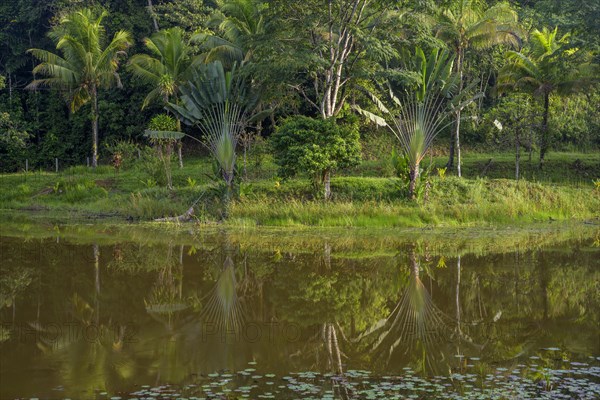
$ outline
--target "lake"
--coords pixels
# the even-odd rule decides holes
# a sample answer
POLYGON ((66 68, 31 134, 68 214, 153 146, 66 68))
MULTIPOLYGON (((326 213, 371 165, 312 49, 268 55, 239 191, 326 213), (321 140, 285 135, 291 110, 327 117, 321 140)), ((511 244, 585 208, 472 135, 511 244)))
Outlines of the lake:
POLYGON ((0 282, 0 398, 406 398, 598 398, 600 394, 600 234, 598 227, 549 225, 515 229, 443 230, 229 229, 214 227, 181 227, 24 223, 5 223, 0 232, 1 277, 0 282))

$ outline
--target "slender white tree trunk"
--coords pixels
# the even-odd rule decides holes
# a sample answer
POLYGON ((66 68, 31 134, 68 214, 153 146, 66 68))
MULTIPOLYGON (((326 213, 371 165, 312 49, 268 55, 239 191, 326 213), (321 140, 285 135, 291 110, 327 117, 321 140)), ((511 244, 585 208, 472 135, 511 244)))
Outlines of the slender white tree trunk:
POLYGON ((155 32, 157 32, 159 31, 159 27, 157 19, 153 9, 153 5, 152 0, 148 0, 148 9, 150 14, 153 21, 155 32))
MULTIPOLYGON (((460 138, 461 111, 460 107, 457 111, 456 116, 455 144, 455 149, 457 157, 457 173, 458 177, 462 177, 461 170, 461 161, 460 138)), ((457 66, 459 73, 459 77, 460 77, 458 94, 461 94, 463 89, 463 51, 461 47, 458 52, 457 66)))
POLYGON ((92 92, 92 167, 95 168, 97 167, 98 155, 98 111, 97 92, 97 88, 93 85, 92 92))

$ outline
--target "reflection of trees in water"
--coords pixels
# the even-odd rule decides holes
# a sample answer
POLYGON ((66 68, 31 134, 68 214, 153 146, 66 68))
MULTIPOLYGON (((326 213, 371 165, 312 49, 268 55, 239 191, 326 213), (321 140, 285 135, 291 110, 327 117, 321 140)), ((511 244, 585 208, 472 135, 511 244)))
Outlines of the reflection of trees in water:
POLYGON ((76 291, 69 298, 69 321, 63 323, 56 321, 45 324, 38 322, 30 323, 31 328, 35 330, 35 344, 40 352, 56 360, 60 360, 58 375, 71 392, 92 391, 98 388, 115 388, 134 375, 137 363, 132 354, 124 349, 127 332, 126 325, 113 322, 107 309, 107 318, 102 317, 100 308, 102 290, 100 278, 101 262, 99 245, 93 244, 88 250, 92 256, 84 259, 87 264, 83 266, 92 269, 94 289, 92 294, 81 294, 76 291))
POLYGON ((359 336, 356 340, 367 344, 371 356, 374 361, 381 360, 386 366, 398 351, 404 356, 417 355, 421 357, 419 363, 424 370, 426 366, 433 368, 434 362, 447 358, 439 344, 448 340, 451 333, 450 323, 451 319, 440 310, 433 301, 430 293, 421 280, 421 269, 415 251, 413 250, 409 253, 410 265, 409 279, 401 294, 398 302, 388 317, 378 322, 359 336))
POLYGON ((162 259, 164 264, 158 271, 158 275, 149 295, 144 301, 146 310, 151 316, 164 324, 168 331, 172 331, 174 321, 178 316, 180 311, 185 310, 188 306, 183 299, 183 245, 179 246, 179 256, 175 257, 174 245, 170 242, 162 259))
POLYGON ((263 283, 258 282, 247 264, 247 255, 227 242, 226 237, 218 246, 207 252, 198 254, 197 258, 202 264, 202 280, 191 283, 189 276, 187 283, 199 288, 188 292, 185 298, 189 307, 181 312, 175 334, 170 342, 157 345, 158 354, 155 361, 151 366, 151 370, 163 379, 176 381, 185 378, 188 374, 201 372, 208 373, 225 368, 233 370, 247 364, 251 345, 244 336, 247 318, 248 304, 255 304, 258 296, 263 283))
MULTIPOLYGON (((154 379, 180 381, 193 372, 209 372, 224 368, 235 369, 256 358, 260 365, 291 365, 292 370, 319 369, 342 375, 347 366, 388 370, 408 365, 431 371, 431 364, 438 364, 438 370, 456 360, 457 343, 465 354, 481 353, 496 361, 528 352, 543 336, 553 340, 568 336, 565 326, 591 325, 598 319, 600 269, 594 253, 587 254, 527 252, 519 254, 475 256, 463 254, 459 270, 456 257, 449 259, 447 268, 433 269, 428 266, 423 251, 406 252, 407 268, 399 275, 396 260, 389 256, 340 256, 335 247, 321 247, 316 254, 298 251, 275 258, 272 253, 248 252, 220 243, 198 255, 197 263, 201 268, 187 268, 184 282, 181 258, 182 248, 175 245, 149 246, 123 242, 110 251, 108 247, 80 246, 78 252, 85 252, 87 261, 84 267, 56 254, 38 267, 47 289, 41 312, 51 319, 67 315, 83 326, 99 325, 105 339, 94 343, 68 337, 60 338, 57 344, 41 342, 38 347, 56 356, 51 361, 59 360, 66 383, 76 380, 83 385, 111 386, 135 375, 151 383, 154 379), (295 324, 303 329, 301 342, 290 342, 276 336, 273 341, 251 343, 232 334, 223 341, 219 331, 240 332, 250 321, 275 321, 282 325, 295 324), (137 319, 145 324, 135 343, 127 343, 128 327, 114 323, 137 319), (65 299, 71 301, 68 313, 63 311, 65 299), (133 296, 123 296, 124 290, 137 291, 133 296), (98 376, 105 376, 107 384, 100 384, 98 376), (148 315, 160 320, 161 324, 152 323, 148 315), (210 336, 206 330, 207 322, 212 324, 210 336), (471 342, 485 343, 483 350, 471 342)), ((31 284, 17 291, 21 307, 18 315, 24 321, 23 310, 34 310, 39 288, 31 284)), ((571 339, 583 348, 592 340, 583 334, 571 339)), ((11 309, 5 308, 3 315, 9 320, 11 309)), ((12 274, 14 281, 27 281, 12 274)))
POLYGON ((200 318, 203 322, 214 326, 218 332, 239 333, 244 324, 244 315, 243 308, 238 295, 238 283, 233 261, 231 256, 227 256, 223 264, 223 267, 215 284, 208 296, 202 312, 200 318))

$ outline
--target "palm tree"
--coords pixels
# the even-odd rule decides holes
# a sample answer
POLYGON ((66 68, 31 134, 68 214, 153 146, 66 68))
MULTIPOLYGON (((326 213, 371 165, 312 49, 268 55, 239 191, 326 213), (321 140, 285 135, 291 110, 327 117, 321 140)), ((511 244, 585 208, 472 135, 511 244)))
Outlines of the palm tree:
POLYGON ((131 37, 129 33, 122 30, 117 32, 109 43, 105 47, 106 33, 101 21, 108 14, 104 11, 97 16, 91 9, 85 9, 72 12, 61 19, 60 24, 53 28, 48 35, 56 44, 56 49, 61 52, 62 56, 40 49, 31 49, 27 51, 42 62, 33 69, 33 74, 46 76, 46 78, 33 80, 27 87, 31 89, 36 89, 41 86, 47 86, 67 91, 71 109, 73 113, 86 103, 91 102, 92 136, 92 166, 97 167, 98 131, 98 92, 99 88, 122 87, 120 78, 117 72, 120 58, 131 43, 131 37))
POLYGON ((195 71, 194 76, 186 85, 180 87, 181 97, 181 104, 169 103, 168 109, 174 112, 177 117, 188 125, 198 127, 203 135, 203 143, 210 151, 218 165, 227 189, 226 204, 232 193, 236 161, 236 147, 241 134, 250 120, 250 113, 254 110, 258 98, 251 91, 247 81, 241 77, 235 65, 231 71, 226 72, 222 64, 218 61, 203 66, 195 71))
POLYGON ((221 61, 227 68, 235 63, 240 64, 251 61, 253 54, 254 40, 265 33, 265 19, 262 13, 264 3, 260 0, 228 0, 212 16, 210 23, 218 29, 219 35, 215 35, 204 33, 199 33, 193 36, 192 40, 200 44, 206 51, 204 56, 206 63, 221 61))
POLYGON ((415 195, 416 184, 419 178, 421 162, 436 136, 452 123, 449 117, 475 99, 480 94, 466 99, 466 95, 473 86, 474 82, 461 94, 456 93, 459 86, 460 77, 458 73, 453 72, 454 59, 450 56, 447 50, 441 51, 434 49, 428 58, 421 49, 417 48, 415 56, 408 66, 418 77, 416 90, 411 90, 399 99, 390 88, 389 93, 397 112, 393 113, 376 96, 369 94, 382 113, 391 116, 391 124, 381 117, 356 107, 357 111, 366 116, 378 125, 388 127, 397 138, 408 161, 410 171, 409 196, 414 199, 415 195))
MULTIPOLYGON (((483 2, 471 0, 457 0, 441 12, 438 30, 438 36, 446 41, 456 53, 456 61, 455 68, 460 77, 458 93, 462 93, 464 86, 465 52, 471 48, 478 50, 485 49, 499 43, 520 44, 518 35, 519 29, 517 25, 518 19, 517 13, 512 9, 508 3, 499 3, 486 10, 483 2)), ((457 156, 457 175, 461 177, 460 126, 462 108, 456 111, 456 122, 454 134, 451 143, 449 160, 447 165, 450 169, 453 165, 455 149, 457 156)))
POLYGON ((148 93, 142 105, 142 110, 155 100, 159 99, 166 104, 173 98, 176 102, 178 95, 178 87, 185 83, 191 76, 191 72, 198 59, 192 56, 192 49, 184 37, 184 31, 178 27, 157 31, 149 38, 144 39, 144 43, 150 54, 137 54, 131 57, 128 67, 138 78, 153 86, 152 90, 148 93))
MULTIPOLYGON (((273 85, 268 85, 269 80, 265 71, 272 70, 273 66, 262 56, 257 64, 256 50, 266 36, 267 29, 265 13, 266 7, 264 0, 226 0, 211 16, 209 23, 216 34, 208 33, 196 33, 191 40, 199 44, 204 53, 202 55, 205 63, 220 61, 228 70, 235 64, 252 72, 253 86, 260 90, 262 94, 275 90, 273 85)), ((243 147, 243 174, 246 175, 247 153, 248 149, 255 136, 261 135, 262 127, 262 121, 258 120, 253 130, 244 131, 241 138, 241 143, 243 147)), ((260 103, 256 105, 259 110, 264 107, 260 103)))
MULTIPOLYGON (((184 37, 184 31, 177 27, 159 31, 143 41, 150 54, 138 54, 133 56, 128 65, 129 69, 139 78, 153 87, 144 100, 142 109, 158 99, 165 105, 172 100, 178 104, 178 88, 190 79, 193 68, 199 63, 199 58, 192 55, 192 49, 189 43, 184 37)), ((181 141, 178 141, 179 166, 183 167, 181 148, 181 141)), ((179 120, 177 130, 181 129, 179 120)))
POLYGON ((543 99, 543 112, 542 133, 540 143, 540 168, 543 168, 543 161, 549 147, 548 126, 550 107, 550 99, 553 94, 564 95, 574 92, 598 80, 597 76, 597 66, 588 62, 577 62, 577 52, 568 48, 569 34, 558 37, 558 28, 551 30, 543 28, 542 32, 537 29, 532 32, 528 48, 522 52, 510 51, 506 53, 507 64, 501 69, 498 80, 499 91, 505 91, 509 89, 520 90, 543 99), (569 60, 574 62, 569 64, 569 60))

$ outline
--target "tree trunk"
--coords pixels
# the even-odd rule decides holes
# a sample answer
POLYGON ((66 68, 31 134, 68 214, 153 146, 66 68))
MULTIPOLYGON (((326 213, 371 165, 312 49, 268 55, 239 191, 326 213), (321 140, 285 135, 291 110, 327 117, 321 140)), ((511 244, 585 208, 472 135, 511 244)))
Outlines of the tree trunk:
POLYGON ((449 158, 445 166, 448 171, 452 171, 454 164, 454 145, 455 141, 454 136, 455 138, 455 132, 451 132, 450 138, 449 157, 449 158))
POLYGON ((455 146, 457 158, 457 173, 458 177, 462 177, 461 170, 461 162, 460 141, 460 126, 461 112, 459 109, 457 112, 456 126, 455 135, 455 146))
POLYGON ((549 119, 549 96, 550 94, 546 92, 544 95, 544 109, 543 113, 542 134, 540 142, 540 151, 539 170, 543 169, 544 159, 549 146, 548 117, 549 119))
MULTIPOLYGON (((247 152, 249 145, 249 139, 248 137, 244 137, 243 144, 243 175, 244 179, 247 179, 247 152)), ((245 133, 243 134, 247 135, 249 134, 245 133)))
POLYGON ((95 168, 97 167, 98 151, 98 112, 97 93, 97 89, 94 85, 91 92, 92 96, 92 167, 95 168))
POLYGON ((156 16, 154 13, 152 0, 148 0, 148 9, 150 14, 153 21, 154 28, 155 32, 158 32, 159 30, 159 26, 157 21, 156 16))
MULTIPOLYGON (((183 168, 182 149, 182 139, 179 139, 177 143, 178 157, 179 163, 179 167, 182 168, 183 168)), ((177 131, 180 132, 181 132, 181 122, 178 118, 176 123, 177 125, 177 131)))
POLYGON ((165 169, 167 183, 167 187, 169 190, 173 190, 172 178, 171 167, 171 161, 173 148, 173 144, 171 140, 167 140, 169 141, 165 144, 165 155, 163 159, 163 161, 165 169))
POLYGON ((324 184, 324 196, 325 200, 329 200, 331 196, 331 185, 330 187, 331 174, 329 170, 325 170, 323 178, 324 184))
POLYGON ((182 151, 182 142, 183 141, 179 140, 177 142, 177 147, 179 166, 181 168, 183 168, 182 151))
MULTIPOLYGON (((461 177, 461 163, 460 140, 460 133, 461 111, 463 111, 459 108, 456 113, 456 120, 455 141, 455 145, 457 157, 457 173, 458 177, 461 177)), ((463 86, 463 49, 459 47, 458 54, 457 63, 457 67, 459 74, 459 84, 458 95, 462 94, 463 86)))
POLYGON ((533 144, 533 129, 530 128, 529 131, 529 140, 528 157, 528 161, 530 165, 532 160, 533 144))
POLYGON ((518 128, 517 127, 516 136, 516 157, 515 172, 515 176, 517 182, 519 180, 519 176, 520 156, 520 137, 518 128))
POLYGON ((409 174, 410 179, 409 188, 409 196, 412 200, 416 200, 416 195, 415 191, 416 189, 416 185, 419 175, 419 165, 418 163, 415 167, 411 167, 409 174))

